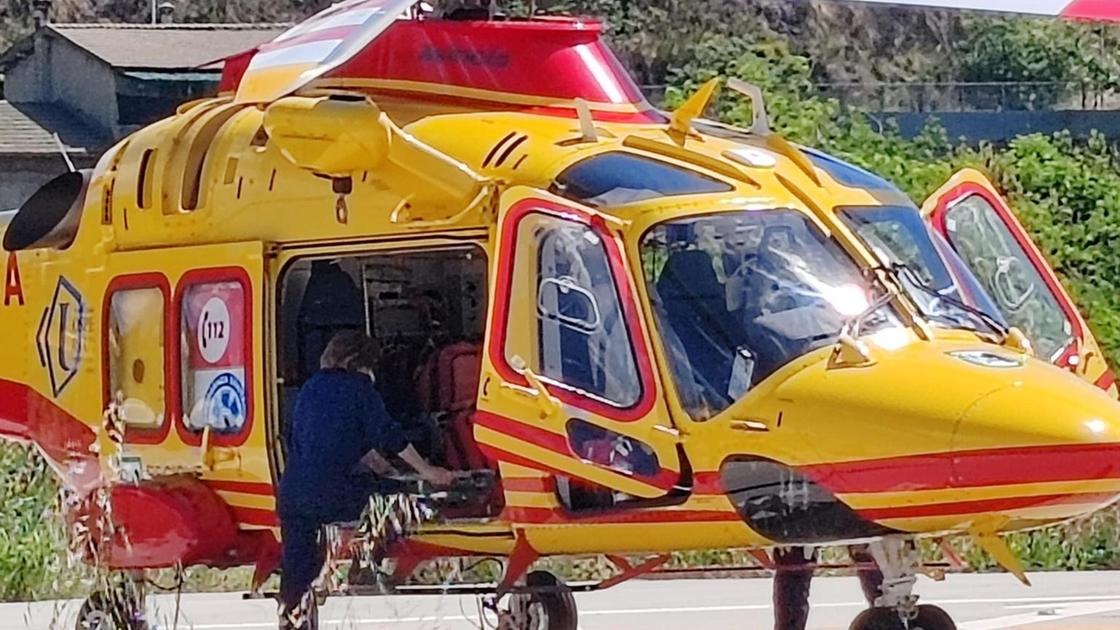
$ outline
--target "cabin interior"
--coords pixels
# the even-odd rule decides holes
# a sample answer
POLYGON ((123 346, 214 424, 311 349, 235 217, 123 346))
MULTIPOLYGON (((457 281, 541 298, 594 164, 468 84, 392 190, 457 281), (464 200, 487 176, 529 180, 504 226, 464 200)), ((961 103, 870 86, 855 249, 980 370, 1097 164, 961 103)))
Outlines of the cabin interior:
POLYGON ((475 245, 459 247, 374 253, 330 258, 299 258, 288 265, 281 274, 278 313, 278 369, 282 384, 280 391, 280 422, 282 443, 286 446, 292 408, 301 385, 319 368, 320 357, 331 337, 344 329, 368 332, 379 350, 375 381, 390 414, 402 424, 411 442, 429 461, 455 471, 475 473, 477 496, 449 508, 458 518, 495 517, 501 508, 501 493, 496 484, 497 469, 482 453, 474 439, 470 418, 475 409, 487 304, 487 264, 485 252, 475 245))

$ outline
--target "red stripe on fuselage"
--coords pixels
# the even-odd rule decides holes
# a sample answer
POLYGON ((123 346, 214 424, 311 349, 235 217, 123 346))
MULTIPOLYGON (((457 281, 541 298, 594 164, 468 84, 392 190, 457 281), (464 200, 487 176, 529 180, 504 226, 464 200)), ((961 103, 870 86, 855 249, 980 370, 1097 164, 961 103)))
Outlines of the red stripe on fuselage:
POLYGON ((203 479, 204 484, 217 491, 272 497, 274 496, 274 489, 271 484, 259 482, 247 482, 227 480, 207 480, 203 479))
POLYGON ((29 423, 29 401, 30 395, 29 388, 22 384, 4 380, 0 380, 0 435, 19 440, 31 440, 31 433, 29 423))
POLYGON ((574 453, 569 449, 567 437, 517 421, 487 412, 477 411, 472 418, 475 424, 486 428, 566 456, 574 457, 574 453))
MULTIPOLYGON (((517 421, 490 413, 478 411, 473 417, 475 424, 578 461, 582 461, 571 449, 568 443, 568 439, 564 436, 517 421)), ((558 470, 535 461, 496 448, 480 445, 490 458, 564 475, 578 476, 569 471, 558 470)), ((660 467, 657 476, 651 477, 633 475, 636 480, 667 491, 675 487, 679 479, 679 473, 660 467)), ((601 466, 604 471, 609 471, 609 467, 601 466)))
POLYGON ((1063 482, 1120 478, 1120 443, 1086 445, 1082 444, 1007 448, 920 455, 800 467, 801 471, 836 494, 875 493, 985 487, 1032 483, 1063 482))
POLYGON ((275 511, 270 510, 238 506, 229 506, 238 523, 268 527, 280 527, 279 519, 275 511))
MULTIPOLYGON (((1120 443, 1037 446, 936 453, 803 466, 791 466, 836 494, 901 492, 1001 486, 1029 483, 1065 482, 1104 479, 1120 479, 1120 443)), ((718 471, 701 471, 694 474, 694 493, 702 496, 725 493, 718 471)))
POLYGON ((556 491, 556 485, 554 477, 529 477, 511 478, 503 477, 501 480, 501 486, 504 491, 515 492, 540 493, 552 493, 556 491))
POLYGON ((1075 493, 1032 496, 1025 496, 956 502, 867 509, 858 511, 859 515, 865 519, 877 521, 891 519, 967 515, 979 513, 1004 512, 1061 505, 1082 504, 1107 504, 1116 498, 1116 493, 1075 493))
POLYGON ((1095 385, 1101 389, 1107 391, 1116 383, 1117 377, 1115 373, 1110 370, 1108 370, 1095 381, 1095 385))

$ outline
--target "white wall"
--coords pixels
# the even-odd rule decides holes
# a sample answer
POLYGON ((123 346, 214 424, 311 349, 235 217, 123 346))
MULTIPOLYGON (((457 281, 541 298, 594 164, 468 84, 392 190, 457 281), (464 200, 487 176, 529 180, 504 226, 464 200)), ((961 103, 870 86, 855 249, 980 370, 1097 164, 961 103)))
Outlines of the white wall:
POLYGON ((6 99, 14 103, 53 103, 62 105, 79 118, 100 128, 101 134, 112 133, 116 136, 118 116, 115 74, 109 65, 74 45, 64 38, 44 30, 35 34, 34 53, 21 60, 6 72, 4 90, 6 99))

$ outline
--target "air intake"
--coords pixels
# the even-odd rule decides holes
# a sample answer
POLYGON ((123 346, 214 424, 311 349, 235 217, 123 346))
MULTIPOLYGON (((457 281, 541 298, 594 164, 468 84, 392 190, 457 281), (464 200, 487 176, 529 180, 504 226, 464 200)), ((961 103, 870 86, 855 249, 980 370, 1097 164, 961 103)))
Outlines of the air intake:
POLYGON ((7 228, 3 241, 3 248, 8 251, 15 251, 44 248, 66 249, 73 241, 78 228, 90 177, 91 171, 83 170, 63 174, 46 183, 22 205, 7 228))

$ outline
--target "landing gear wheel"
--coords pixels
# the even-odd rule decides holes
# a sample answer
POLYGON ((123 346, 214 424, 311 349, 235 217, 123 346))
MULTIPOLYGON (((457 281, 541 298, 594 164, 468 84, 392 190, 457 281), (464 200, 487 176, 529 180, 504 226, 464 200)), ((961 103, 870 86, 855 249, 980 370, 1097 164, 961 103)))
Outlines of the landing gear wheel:
POLYGON ((148 626, 143 617, 143 611, 119 598, 110 596, 106 593, 94 593, 88 597, 80 608, 75 628, 79 630, 147 630, 148 626))
POLYGON ((938 607, 931 605, 920 605, 918 608, 918 614, 916 618, 910 622, 910 630, 957 630, 956 624, 946 611, 938 607))
POLYGON ((930 605, 919 605, 917 609, 917 615, 906 624, 902 620, 896 610, 885 608, 874 608, 863 611, 850 625, 849 630, 957 630, 955 623, 949 615, 943 609, 930 605))
POLYGON ((541 592, 523 593, 512 596, 510 603, 510 630, 577 630, 578 614, 575 600, 570 590, 556 576, 544 571, 532 571, 526 577, 526 586, 541 589, 541 592))

